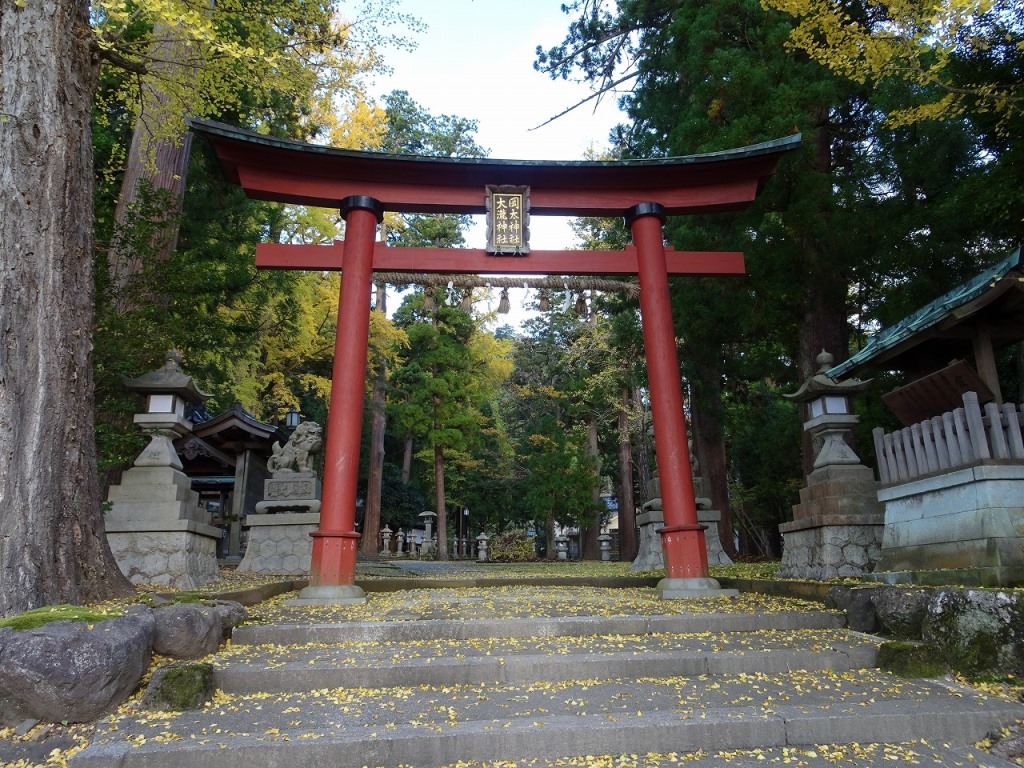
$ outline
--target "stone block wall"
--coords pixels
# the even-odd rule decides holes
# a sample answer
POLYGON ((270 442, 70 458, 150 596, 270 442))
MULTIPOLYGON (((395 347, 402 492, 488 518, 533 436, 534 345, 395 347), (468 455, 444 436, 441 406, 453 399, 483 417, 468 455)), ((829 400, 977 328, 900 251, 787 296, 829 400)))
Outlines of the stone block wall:
POLYGON ((107 523, 107 533, 112 552, 121 569, 133 584, 149 584, 188 590, 197 588, 218 578, 216 554, 217 529, 182 520, 180 530, 157 531, 149 528, 136 529, 130 524, 107 523), (198 533, 197 528, 205 529, 198 533))
POLYGON ((859 515, 846 517, 813 518, 780 525, 785 540, 783 558, 777 575, 782 578, 822 579, 859 576, 871 572, 881 555, 882 535, 882 519, 880 515, 871 517, 859 515))
POLYGON ((249 516, 247 523, 250 527, 246 554, 238 568, 241 572, 296 576, 309 575, 313 540, 310 533, 318 528, 320 515, 316 513, 294 514, 279 514, 249 516))
POLYGON ((877 494, 886 507, 882 557, 877 570, 887 572, 914 572, 957 569, 976 572, 979 584, 998 586, 1024 582, 1024 464, 992 461, 884 487, 877 494))

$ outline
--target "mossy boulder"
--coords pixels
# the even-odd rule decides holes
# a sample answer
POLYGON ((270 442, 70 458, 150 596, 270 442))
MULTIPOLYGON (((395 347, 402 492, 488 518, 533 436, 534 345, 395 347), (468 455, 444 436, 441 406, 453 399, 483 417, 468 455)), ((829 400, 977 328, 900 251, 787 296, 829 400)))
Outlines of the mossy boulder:
POLYGON ((846 613, 848 627, 855 631, 871 633, 877 630, 878 623, 874 605, 872 599, 875 594, 885 587, 868 587, 839 585, 829 590, 825 602, 828 607, 839 609, 846 613))
POLYGON ((179 662, 160 668, 154 673, 140 704, 144 709, 181 711, 199 709, 211 698, 215 689, 213 666, 209 663, 191 662, 179 662))
POLYGON ((938 648, 934 644, 903 641, 888 641, 879 645, 877 663, 880 668, 900 677, 915 678, 937 677, 943 675, 948 669, 938 648))
POLYGON ((9 628, 18 631, 35 629, 56 621, 73 621, 91 624, 120 617, 124 614, 120 609, 104 610, 74 605, 63 604, 43 607, 27 611, 5 619, 0 619, 0 629, 9 628))
POLYGON ((880 630, 886 634, 898 637, 916 639, 921 637, 923 623, 928 613, 928 606, 936 590, 931 589, 890 587, 873 592, 870 599, 874 607, 880 630))
POLYGON ((0 629, 0 723, 17 723, 27 718, 56 722, 88 722, 115 708, 134 692, 150 661, 154 622, 150 609, 139 606, 128 609, 124 616, 90 624, 80 621, 51 621, 35 628, 18 631, 8 628, 0 629))
POLYGON ((998 673, 1024 675, 1024 601, 1021 593, 975 590, 954 591, 942 589, 930 600, 921 633, 924 641, 936 645, 951 668, 969 676, 998 673))

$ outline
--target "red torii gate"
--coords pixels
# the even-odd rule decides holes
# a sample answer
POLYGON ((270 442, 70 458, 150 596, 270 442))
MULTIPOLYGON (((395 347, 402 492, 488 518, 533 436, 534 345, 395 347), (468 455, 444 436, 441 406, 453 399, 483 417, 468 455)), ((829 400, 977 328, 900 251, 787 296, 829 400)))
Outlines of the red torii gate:
POLYGON ((349 151, 269 137, 217 123, 193 120, 190 129, 210 140, 227 178, 257 199, 340 209, 346 224, 345 240, 330 246, 258 244, 255 264, 261 268, 343 270, 328 422, 320 527, 315 532, 309 586, 300 593, 301 602, 324 603, 365 601, 365 593, 354 582, 358 534, 354 529, 372 278, 373 271, 491 274, 637 275, 665 522, 661 530, 666 576, 657 586, 662 598, 724 594, 716 580, 709 578, 704 529, 697 521, 668 280, 669 275, 736 275, 745 272, 742 253, 678 252, 664 246, 662 225, 666 216, 736 210, 750 205, 774 171, 780 155, 799 146, 799 135, 738 149, 662 160, 564 162, 422 157, 349 151), (635 242, 623 251, 533 251, 525 256, 496 256, 474 249, 394 248, 376 240, 376 229, 385 212, 484 214, 488 185, 529 186, 530 215, 624 216, 635 242))

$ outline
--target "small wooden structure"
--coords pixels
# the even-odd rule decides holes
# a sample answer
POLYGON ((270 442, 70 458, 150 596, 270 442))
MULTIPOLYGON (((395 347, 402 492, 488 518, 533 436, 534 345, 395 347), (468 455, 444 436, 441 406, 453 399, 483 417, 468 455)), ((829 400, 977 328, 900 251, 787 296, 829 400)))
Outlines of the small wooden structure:
POLYGON ((1024 439, 1019 406, 1004 402, 995 364, 996 347, 1024 339, 1024 265, 1020 250, 888 329, 877 334, 861 352, 827 372, 835 379, 870 369, 901 369, 917 377, 883 399, 906 426, 897 431, 873 430, 880 484, 877 497, 885 506, 882 554, 875 573, 886 580, 1007 586, 1024 583, 1024 439))
POLYGON ((220 557, 239 560, 243 553, 242 527, 247 515, 254 514, 256 505, 263 497, 264 482, 269 475, 266 464, 275 442, 286 443, 289 435, 278 426, 260 421, 246 411, 237 401, 230 408, 208 420, 195 425, 191 433, 179 439, 174 446, 181 458, 184 471, 191 479, 192 487, 211 514, 211 523, 226 531, 217 551, 220 557))

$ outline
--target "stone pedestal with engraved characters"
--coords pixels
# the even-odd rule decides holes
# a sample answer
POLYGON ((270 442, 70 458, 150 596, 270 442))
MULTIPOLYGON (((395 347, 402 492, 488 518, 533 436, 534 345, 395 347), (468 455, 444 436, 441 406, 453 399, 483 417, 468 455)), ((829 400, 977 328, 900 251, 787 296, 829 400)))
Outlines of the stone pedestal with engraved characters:
POLYGON ((321 485, 314 469, 314 459, 322 447, 322 429, 315 422, 302 422, 284 446, 274 443, 274 454, 267 463, 273 475, 264 482, 264 500, 256 504, 256 514, 247 518, 249 537, 245 555, 237 570, 244 572, 300 576, 309 574, 313 542, 310 534, 320 527, 321 485))

